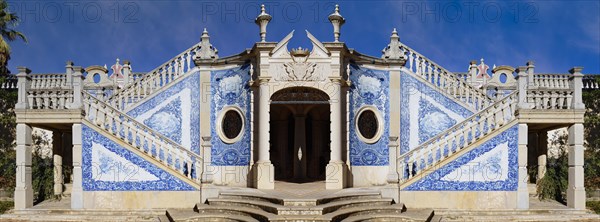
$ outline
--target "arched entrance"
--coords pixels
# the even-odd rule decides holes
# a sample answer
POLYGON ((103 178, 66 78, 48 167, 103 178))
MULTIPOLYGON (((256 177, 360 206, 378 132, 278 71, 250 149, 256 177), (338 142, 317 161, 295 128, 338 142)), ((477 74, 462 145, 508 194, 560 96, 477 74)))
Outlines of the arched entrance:
POLYGON ((321 180, 325 180, 325 169, 330 159, 330 111, 329 98, 327 94, 319 90, 305 87, 292 87, 278 91, 271 97, 270 118, 270 159, 274 167, 276 180, 301 183, 321 180))

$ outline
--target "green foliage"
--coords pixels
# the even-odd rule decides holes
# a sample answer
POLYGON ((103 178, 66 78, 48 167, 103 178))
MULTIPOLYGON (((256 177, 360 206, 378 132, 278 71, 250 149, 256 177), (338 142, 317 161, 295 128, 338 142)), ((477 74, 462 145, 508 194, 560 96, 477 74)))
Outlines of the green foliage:
POLYGON ((32 158, 32 184, 34 192, 34 199, 36 203, 38 203, 44 200, 53 198, 53 188, 54 184, 53 177, 53 161, 51 157, 44 158, 42 154, 42 148, 49 146, 48 140, 44 132, 41 136, 37 135, 33 137, 34 150, 32 158))
POLYGON ((537 193, 539 199, 553 199, 558 201, 564 203, 566 202, 565 195, 568 183, 568 156, 565 151, 567 146, 567 136, 559 136, 557 140, 552 142, 553 145, 559 148, 558 155, 556 158, 548 158, 546 173, 542 179, 538 181, 537 186, 537 193))
POLYGON ((0 214, 2 214, 6 212, 8 210, 12 209, 14 205, 14 202, 12 201, 0 201, 0 214))
POLYGON ((587 201, 586 204, 587 208, 593 210, 596 214, 600 214, 600 201, 587 201))
MULTIPOLYGON (((600 189, 600 90, 583 91, 583 100, 586 106, 585 120, 584 121, 586 146, 584 171, 585 169, 585 184, 586 188, 596 189, 600 189)), ((599 81, 600 77, 596 77, 597 81, 599 81)))

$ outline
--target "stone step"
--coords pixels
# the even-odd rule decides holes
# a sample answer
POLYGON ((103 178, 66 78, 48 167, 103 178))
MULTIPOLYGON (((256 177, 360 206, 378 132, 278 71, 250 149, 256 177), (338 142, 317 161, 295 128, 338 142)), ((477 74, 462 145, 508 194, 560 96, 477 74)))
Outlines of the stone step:
POLYGON ((317 200, 317 205, 325 204, 331 202, 348 200, 357 199, 370 199, 381 198, 381 196, 380 192, 372 191, 367 191, 367 192, 345 193, 337 193, 333 195, 323 198, 317 200))
POLYGON ((392 205, 394 199, 388 198, 379 198, 371 199, 361 198, 356 199, 352 199, 340 200, 316 206, 321 209, 323 215, 329 213, 339 210, 351 207, 370 206, 387 206, 392 205))
POLYGON ((222 191, 219 195, 219 198, 226 199, 236 199, 253 200, 257 201, 270 202, 276 204, 283 205, 283 200, 279 198, 273 197, 267 197, 266 195, 260 194, 247 193, 235 192, 222 191))
POLYGON ((236 206, 236 207, 219 206, 215 206, 204 204, 196 204, 193 211, 199 214, 225 214, 234 215, 249 216, 256 219, 260 221, 267 221, 272 218, 276 216, 276 214, 270 213, 260 209, 249 207, 236 206))
POLYGON ((404 204, 393 204, 395 205, 383 206, 364 206, 350 207, 342 209, 323 215, 323 218, 329 219, 333 221, 340 221, 344 219, 352 216, 369 215, 394 214, 400 214, 406 211, 404 204))
POLYGON ((409 210, 400 214, 375 214, 377 215, 372 214, 358 215, 348 217, 342 220, 343 222, 368 221, 401 221, 412 222, 429 221, 433 221, 434 214, 433 210, 427 209, 421 209, 417 210, 409 210))
POLYGON ((211 198, 207 199, 208 205, 213 206, 217 206, 225 208, 233 208, 238 206, 259 209, 270 213, 277 214, 279 210, 289 209, 290 208, 285 208, 281 205, 269 202, 257 200, 247 199, 238 199, 211 198))
POLYGON ((191 210, 187 209, 168 209, 166 215, 167 221, 197 221, 208 222, 217 221, 222 222, 220 221, 229 222, 257 222, 259 221, 250 216, 232 214, 214 213, 204 213, 200 214, 191 210))
POLYGON ((132 221, 149 222, 160 221, 159 216, 155 215, 120 215, 119 212, 115 212, 113 215, 105 214, 95 214, 91 213, 79 214, 9 214, 0 216, 0 221, 46 221, 50 222, 67 221, 84 221, 103 222, 126 221, 132 221))

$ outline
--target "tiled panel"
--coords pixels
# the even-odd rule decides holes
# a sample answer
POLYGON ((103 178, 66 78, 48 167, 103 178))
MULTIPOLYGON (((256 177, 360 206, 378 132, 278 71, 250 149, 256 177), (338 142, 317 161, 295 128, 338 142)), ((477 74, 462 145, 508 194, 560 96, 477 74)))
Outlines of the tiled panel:
POLYGON ((434 136, 460 122, 473 114, 470 110, 457 103, 450 98, 435 90, 418 80, 409 73, 401 72, 401 96, 400 141, 400 145, 401 153, 405 153, 434 136))
POLYGON ((200 89, 199 74, 197 71, 179 82, 132 109, 127 114, 178 143, 184 147, 190 149, 195 153, 199 153, 200 135, 199 129, 200 125, 200 118, 199 114, 200 110, 200 89))
POLYGON ((155 191, 159 190, 180 191, 196 190, 191 186, 127 149, 123 147, 84 124, 82 127, 82 163, 83 187, 84 191, 155 191))
POLYGON ((211 93, 212 97, 211 106, 211 129, 212 135, 211 144, 212 142, 211 157, 212 165, 221 166, 240 166, 249 165, 250 159, 250 99, 251 93, 247 82, 250 80, 249 65, 243 66, 225 70, 211 71, 211 93), (217 117, 225 106, 234 106, 240 109, 245 116, 244 121, 245 121, 242 138, 237 142, 230 144, 224 143, 219 137, 216 130, 216 125, 217 117))
POLYGON ((349 129, 350 133, 349 139, 350 145, 350 161, 353 166, 383 166, 388 165, 389 159, 389 76, 389 72, 385 71, 369 69, 351 64, 350 71, 350 78, 352 85, 349 90, 350 96, 350 125, 349 129), (357 112, 364 106, 374 106, 381 113, 384 123, 382 124, 384 128, 381 138, 376 142, 372 144, 367 144, 358 138, 355 126, 355 119, 357 112))
POLYGON ((431 173, 419 180, 408 186, 403 190, 424 191, 436 190, 441 191, 514 191, 517 189, 518 175, 518 126, 515 125, 477 147, 431 173))

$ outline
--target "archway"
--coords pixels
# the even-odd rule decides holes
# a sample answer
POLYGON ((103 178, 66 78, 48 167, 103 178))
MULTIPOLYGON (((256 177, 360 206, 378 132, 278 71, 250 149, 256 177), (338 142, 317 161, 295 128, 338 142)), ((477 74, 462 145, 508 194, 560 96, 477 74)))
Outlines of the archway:
POLYGON ((330 117, 329 98, 326 93, 316 89, 301 87, 294 87, 281 90, 277 92, 271 97, 270 118, 270 157, 275 169, 275 180, 300 183, 325 180, 325 169, 330 157, 330 133, 329 129, 330 125, 330 117))

